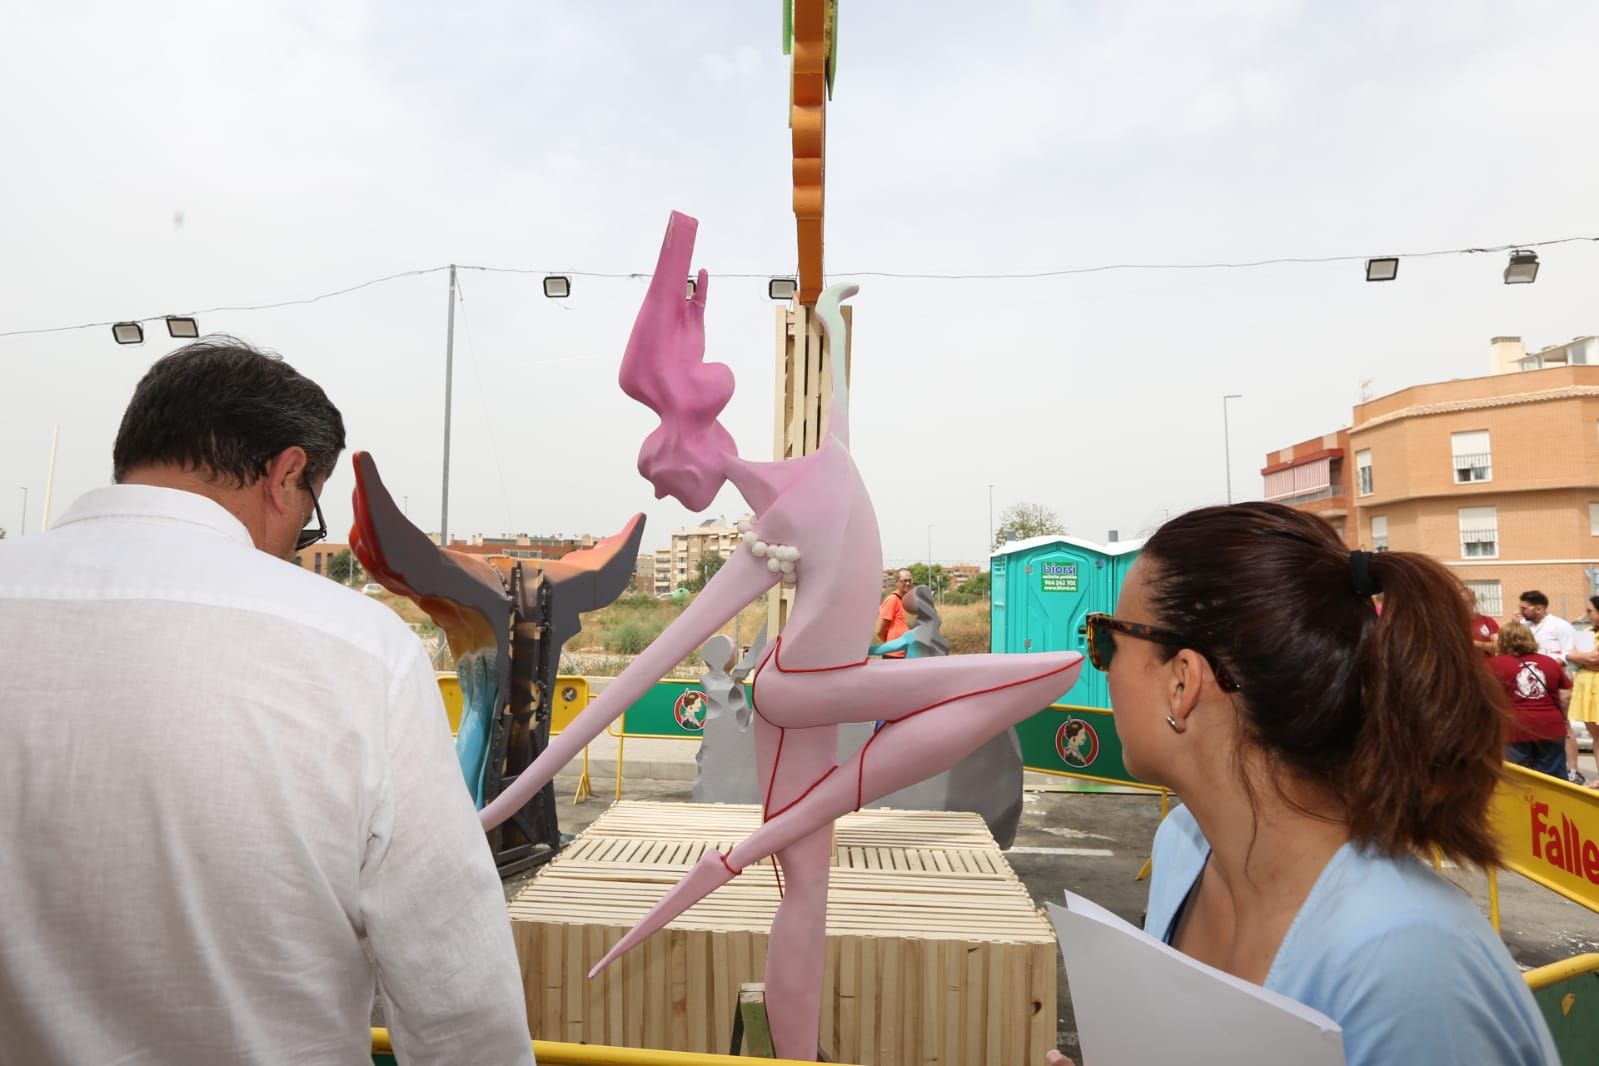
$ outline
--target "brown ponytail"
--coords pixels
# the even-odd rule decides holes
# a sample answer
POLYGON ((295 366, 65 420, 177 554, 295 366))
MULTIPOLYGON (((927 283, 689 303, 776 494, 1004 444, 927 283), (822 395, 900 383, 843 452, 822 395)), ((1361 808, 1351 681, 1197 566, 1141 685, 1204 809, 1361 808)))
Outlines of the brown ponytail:
POLYGON ((1434 847, 1451 859, 1487 867, 1498 859, 1498 845, 1490 825, 1489 803, 1502 774, 1504 732, 1508 713, 1502 688, 1485 669, 1467 634, 1471 620, 1459 593, 1459 583, 1438 562, 1417 553, 1383 553, 1372 557, 1372 574, 1384 593, 1384 609, 1363 651, 1362 696, 1365 712, 1356 740, 1343 793, 1353 836, 1390 853, 1434 847))
POLYGON ((1501 773, 1504 731, 1510 714, 1504 695, 1471 642, 1468 617, 1457 580, 1431 558, 1411 553, 1383 553, 1354 560, 1329 525, 1317 517, 1274 503, 1249 503, 1191 511, 1163 525, 1147 542, 1150 605, 1158 620, 1216 655, 1240 686, 1239 701, 1246 740, 1292 774, 1319 784, 1342 801, 1353 840, 1390 855, 1435 849, 1452 860, 1486 866, 1498 857, 1487 810, 1501 773), (1383 614, 1377 615, 1370 597, 1373 585, 1383 593, 1383 614))

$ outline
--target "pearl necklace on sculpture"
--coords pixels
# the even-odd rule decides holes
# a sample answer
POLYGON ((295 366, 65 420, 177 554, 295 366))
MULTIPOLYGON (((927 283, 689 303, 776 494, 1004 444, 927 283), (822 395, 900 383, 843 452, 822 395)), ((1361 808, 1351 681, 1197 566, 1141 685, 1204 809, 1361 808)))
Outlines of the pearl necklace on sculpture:
POLYGON ((737 527, 741 535, 743 543, 750 549, 756 558, 765 558, 769 572, 780 573, 783 584, 791 587, 797 584, 797 562, 800 556, 798 548, 794 546, 770 543, 760 539, 748 521, 740 521, 737 527))

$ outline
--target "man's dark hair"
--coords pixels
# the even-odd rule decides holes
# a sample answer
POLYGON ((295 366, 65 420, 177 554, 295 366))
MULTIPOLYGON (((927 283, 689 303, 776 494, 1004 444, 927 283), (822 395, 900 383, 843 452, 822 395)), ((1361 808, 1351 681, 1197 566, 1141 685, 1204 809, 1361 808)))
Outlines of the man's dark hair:
POLYGON ((1538 590, 1530 590, 1520 594, 1519 601, 1533 605, 1547 608, 1549 603, 1547 596, 1538 590))
POLYGON ((140 381, 122 419, 113 450, 114 479, 120 483, 131 470, 147 463, 166 463, 240 486, 264 476, 271 460, 289 446, 299 446, 307 453, 306 485, 330 474, 346 442, 341 414, 318 385, 293 369, 281 357, 226 335, 212 335, 177 350, 155 362, 140 381))

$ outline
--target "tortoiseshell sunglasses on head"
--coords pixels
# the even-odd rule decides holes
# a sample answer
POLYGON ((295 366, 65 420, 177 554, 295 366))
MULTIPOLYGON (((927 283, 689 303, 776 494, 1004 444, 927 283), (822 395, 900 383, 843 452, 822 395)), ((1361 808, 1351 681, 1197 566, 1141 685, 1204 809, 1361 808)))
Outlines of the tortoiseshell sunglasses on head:
POLYGON ((1196 652, 1206 659, 1216 676, 1219 687, 1225 692, 1238 692, 1240 687, 1213 653, 1197 646, 1176 632, 1151 625, 1119 619, 1105 613, 1092 613, 1086 616, 1087 647, 1090 663, 1101 672, 1107 671, 1115 651, 1113 632, 1179 649, 1187 648, 1196 652))

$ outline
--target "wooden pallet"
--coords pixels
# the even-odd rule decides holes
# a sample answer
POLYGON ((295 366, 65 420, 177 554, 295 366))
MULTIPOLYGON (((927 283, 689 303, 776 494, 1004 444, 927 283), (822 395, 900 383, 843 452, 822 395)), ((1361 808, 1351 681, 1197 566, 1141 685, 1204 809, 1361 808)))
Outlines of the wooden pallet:
MULTIPOLYGON (((833 1061, 877 1065, 994 1066, 1040 1062, 1056 1036, 1056 952, 1055 938, 977 815, 966 813, 869 810, 847 815, 837 825, 829 898, 821 1041, 833 1061)), ((519 893, 509 906, 534 1034, 538 1038, 684 1051, 727 1052, 739 985, 763 980, 768 930, 780 898, 770 865, 752 866, 590 982, 585 973, 709 847, 727 848, 760 826, 759 806, 618 802, 519 893)))

